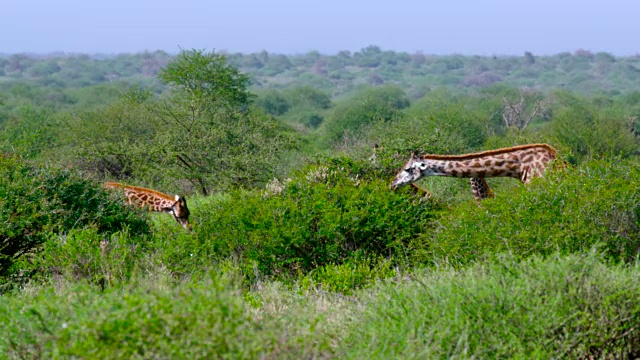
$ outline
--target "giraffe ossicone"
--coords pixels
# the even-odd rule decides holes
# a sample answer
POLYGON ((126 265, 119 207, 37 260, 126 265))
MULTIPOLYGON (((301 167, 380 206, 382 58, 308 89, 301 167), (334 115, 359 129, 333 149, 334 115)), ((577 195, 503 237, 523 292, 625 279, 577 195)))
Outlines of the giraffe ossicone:
POLYGON ((538 177, 543 175, 548 164, 556 158, 557 151, 548 144, 528 144, 512 147, 459 155, 445 155, 429 154, 418 156, 412 153, 410 158, 398 173, 391 185, 392 190, 412 183, 424 177, 431 176, 447 176, 465 178, 469 178, 476 199, 480 200, 493 195, 485 179, 489 177, 510 177, 515 178, 526 184, 534 177, 538 177))
POLYGON ((185 198, 179 195, 171 196, 155 190, 140 187, 132 186, 114 182, 107 182, 103 186, 108 189, 122 189, 129 204, 138 206, 154 212, 163 212, 171 214, 178 223, 188 230, 190 229, 190 225, 189 220, 190 212, 185 198))

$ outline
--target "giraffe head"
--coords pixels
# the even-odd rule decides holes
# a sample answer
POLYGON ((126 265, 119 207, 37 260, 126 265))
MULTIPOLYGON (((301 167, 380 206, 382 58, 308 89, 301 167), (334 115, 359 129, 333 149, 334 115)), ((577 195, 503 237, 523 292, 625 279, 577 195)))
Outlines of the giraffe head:
POLYGON ((395 189, 414 182, 421 178, 421 177, 435 175, 435 171, 428 161, 412 153, 411 157, 397 174, 391 185, 391 189, 395 189))
POLYGON ((185 198, 175 194, 175 202, 168 208, 164 209, 165 212, 171 213, 178 223, 184 227, 185 229, 189 230, 190 228, 189 220, 190 212, 187 206, 187 203, 185 198))

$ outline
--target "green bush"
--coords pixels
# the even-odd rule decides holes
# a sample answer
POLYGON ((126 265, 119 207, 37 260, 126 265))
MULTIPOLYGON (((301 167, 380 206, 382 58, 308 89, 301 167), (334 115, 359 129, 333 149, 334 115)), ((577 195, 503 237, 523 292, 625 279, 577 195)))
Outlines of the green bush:
POLYGON ((547 173, 545 179, 536 179, 529 185, 512 188, 509 192, 496 192, 496 198, 483 201, 480 205, 473 203, 461 204, 448 215, 441 219, 434 233, 424 233, 421 238, 427 251, 416 256, 427 262, 446 262, 454 265, 467 264, 481 259, 492 253, 509 252, 518 257, 526 257, 534 254, 547 255, 558 251, 562 253, 584 252, 595 246, 600 247, 607 257, 614 260, 630 261, 637 257, 640 250, 640 194, 637 187, 640 182, 640 168, 637 163, 618 160, 614 161, 592 161, 575 168, 547 173))
POLYGON ((198 210, 199 220, 195 227, 195 235, 186 234, 177 240, 173 237, 161 239, 164 255, 174 254, 165 259, 172 269, 188 272, 212 261, 235 258, 246 276, 289 276, 307 272, 329 264, 339 265, 355 257, 392 257, 395 263, 402 262, 412 250, 406 244, 425 230, 438 209, 431 203, 422 201, 407 192, 391 192, 387 181, 375 178, 371 173, 370 165, 345 159, 333 159, 326 162, 308 166, 284 182, 274 181, 262 192, 233 191, 226 196, 215 199, 198 210))
POLYGON ((406 110, 407 117, 413 117, 418 119, 424 123, 422 133, 456 133, 469 148, 477 148, 482 145, 487 135, 488 129, 496 126, 492 124, 491 115, 487 110, 469 106, 473 104, 473 98, 467 97, 463 101, 453 98, 448 98, 444 95, 437 92, 428 94, 424 97, 416 101, 411 107, 406 110))
POLYGON ((287 112, 291 106, 291 105, 279 90, 268 89, 258 93, 255 101, 256 105, 264 110, 268 114, 275 116, 279 116, 287 112))
POLYGON ((399 119, 402 115, 400 111, 409 106, 410 102, 407 96, 400 88, 393 86, 383 86, 379 87, 366 89, 357 93, 347 100, 336 106, 332 114, 323 123, 320 128, 329 144, 334 143, 342 138, 344 134, 353 135, 367 126, 378 121, 390 122, 399 119))
POLYGON ((99 232, 94 228, 79 230, 72 230, 64 235, 56 235, 52 236, 44 242, 39 256, 32 259, 29 267, 37 269, 38 273, 65 277, 73 282, 84 280, 97 284, 104 288, 115 284, 126 283, 140 267, 140 261, 146 253, 145 248, 146 239, 142 237, 132 237, 126 230, 107 235, 99 232))
POLYGON ((436 270, 418 274, 412 279, 402 283, 382 284, 363 295, 362 301, 367 304, 350 327, 349 335, 342 338, 338 354, 346 358, 388 359, 394 358, 438 359, 443 358, 524 359, 636 359, 640 354, 640 308, 637 300, 640 295, 639 265, 628 267, 619 265, 607 266, 594 254, 547 258, 534 257, 525 261, 514 261, 512 257, 502 256, 460 271, 436 270))
POLYGON ((73 229, 94 228, 97 233, 108 234, 127 229, 133 236, 148 233, 149 228, 144 217, 137 211, 124 205, 122 199, 112 197, 92 181, 83 177, 72 171, 33 165, 17 158, 0 156, 0 278, 17 272, 13 265, 16 259, 25 254, 33 251, 53 234, 64 234, 73 229))
POLYGON ((373 283, 378 279, 389 278, 396 274, 392 266, 392 262, 388 259, 382 257, 378 258, 360 258, 354 256, 341 264, 328 264, 313 270, 306 275, 301 280, 302 287, 307 289, 320 288, 324 291, 346 294, 350 294, 356 289, 361 288, 373 283))
POLYGON ((627 157, 640 153, 640 142, 631 129, 629 119, 633 117, 625 110, 611 106, 599 105, 596 97, 591 102, 568 93, 559 93, 555 95, 563 107, 555 111, 550 124, 546 132, 564 146, 572 151, 566 155, 568 160, 575 164, 585 159, 609 156, 627 157))

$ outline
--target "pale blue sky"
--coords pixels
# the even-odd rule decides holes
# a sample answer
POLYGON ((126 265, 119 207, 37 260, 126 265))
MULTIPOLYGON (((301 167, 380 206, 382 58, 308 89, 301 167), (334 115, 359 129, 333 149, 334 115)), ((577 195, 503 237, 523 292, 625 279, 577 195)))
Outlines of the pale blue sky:
POLYGON ((340 50, 357 51, 369 45, 377 45, 383 49, 431 54, 521 55, 527 50, 539 56, 583 49, 608 52, 618 55, 640 54, 640 0, 538 0, 532 1, 504 0, 397 0, 393 1, 333 0, 312 1, 294 0, 231 0, 221 1, 187 0, 178 1, 150 0, 4 0, 0 8, 0 53, 34 52, 39 53, 57 52, 114 53, 162 50, 175 53, 182 47, 245 53, 266 50, 273 53, 297 54, 317 50, 325 54, 333 54, 340 50))

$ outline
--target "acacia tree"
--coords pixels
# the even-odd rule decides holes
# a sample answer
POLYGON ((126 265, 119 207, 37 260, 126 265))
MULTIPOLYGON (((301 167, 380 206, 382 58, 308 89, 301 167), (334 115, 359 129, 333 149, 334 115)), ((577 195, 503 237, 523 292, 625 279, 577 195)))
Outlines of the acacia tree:
POLYGON ((179 55, 160 71, 159 78, 166 84, 173 88, 172 102, 179 102, 186 101, 190 110, 194 113, 194 117, 203 112, 215 112, 225 109, 239 109, 249 104, 253 95, 246 89, 250 82, 248 76, 239 72, 237 68, 229 64, 225 56, 213 52, 207 53, 201 50, 183 50, 179 55))
POLYGON ((520 89, 518 101, 513 101, 504 96, 503 101, 503 108, 502 117, 506 128, 520 131, 524 130, 533 119, 537 116, 541 116, 545 111, 547 105, 541 94, 531 91, 520 89))
POLYGON ((197 186, 205 196, 212 188, 221 189, 229 185, 254 186, 272 178, 277 168, 273 165, 281 153, 293 145, 292 139, 284 132, 281 125, 273 118, 251 108, 253 96, 247 89, 250 79, 227 62, 224 55, 196 50, 183 50, 169 65, 160 71, 159 78, 173 90, 164 103, 156 110, 166 127, 165 131, 160 132, 157 141, 163 152, 162 161, 165 168, 172 173, 174 179, 185 179, 197 186))

